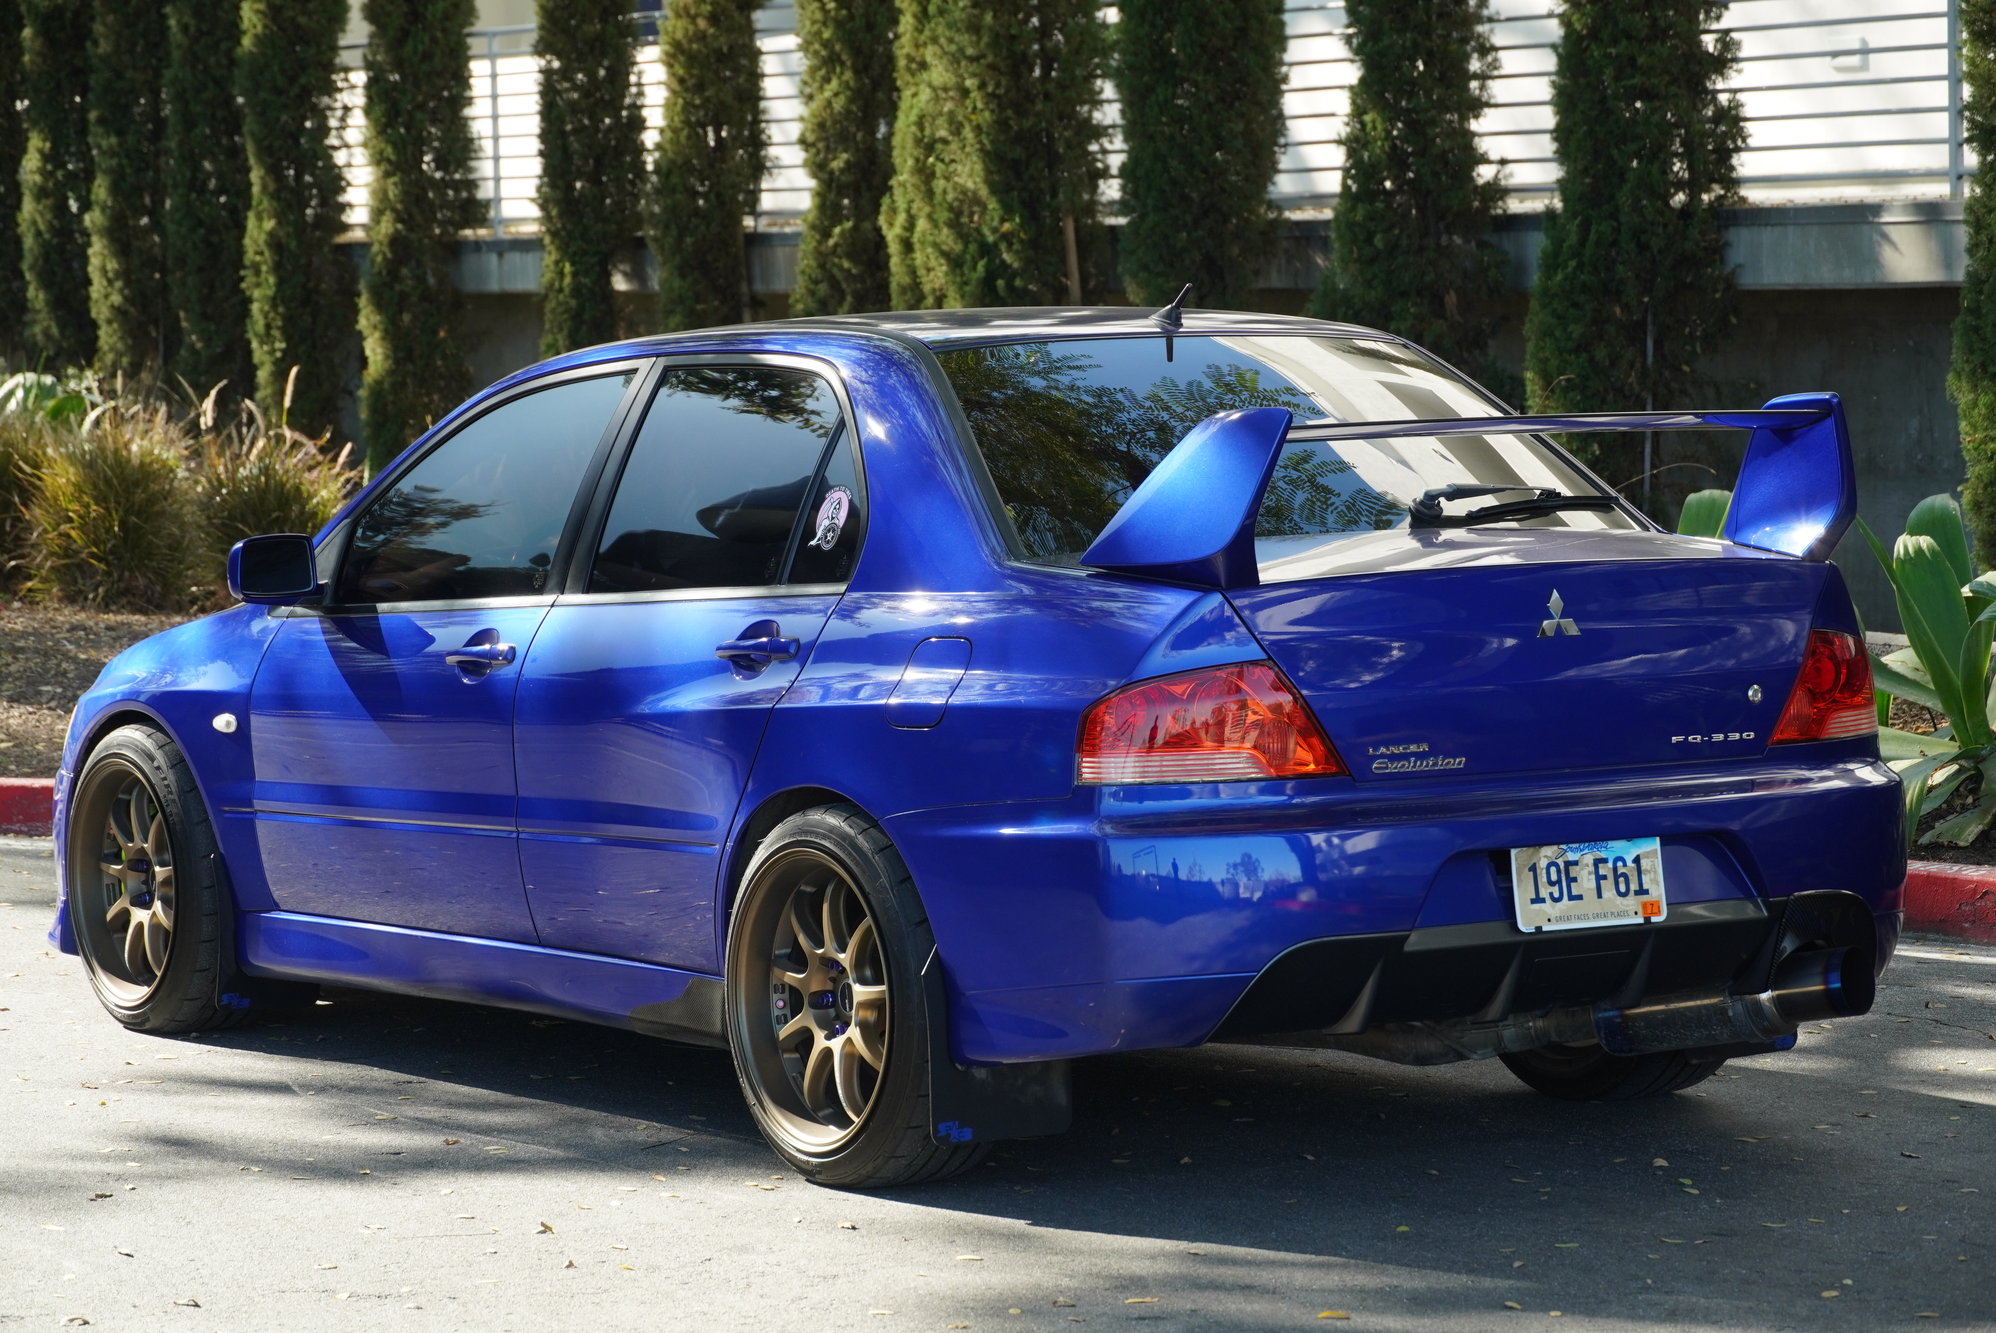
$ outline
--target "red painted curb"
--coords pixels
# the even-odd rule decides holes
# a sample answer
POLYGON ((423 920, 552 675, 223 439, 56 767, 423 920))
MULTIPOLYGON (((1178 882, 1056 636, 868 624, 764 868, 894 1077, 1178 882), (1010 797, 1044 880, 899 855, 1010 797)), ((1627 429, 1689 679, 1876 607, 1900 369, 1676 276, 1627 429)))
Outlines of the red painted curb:
POLYGON ((54 779, 37 778, 0 778, 0 833, 46 837, 52 835, 54 779))
POLYGON ((1933 930, 1977 940, 1996 941, 1996 868, 1915 861, 1909 863, 1904 900, 1907 928, 1933 930))

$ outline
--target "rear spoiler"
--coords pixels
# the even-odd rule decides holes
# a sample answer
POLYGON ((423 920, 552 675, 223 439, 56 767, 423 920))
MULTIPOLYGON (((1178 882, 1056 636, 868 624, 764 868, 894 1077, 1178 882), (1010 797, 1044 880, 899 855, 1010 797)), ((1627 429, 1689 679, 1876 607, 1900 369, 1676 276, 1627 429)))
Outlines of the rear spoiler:
POLYGON ((1854 468, 1841 400, 1834 392, 1777 397, 1758 410, 1525 415, 1352 423, 1325 420, 1297 421, 1282 408, 1255 408, 1219 413, 1195 425, 1135 490, 1080 559, 1087 566, 1229 590, 1259 585, 1253 527, 1278 458, 1288 441, 1484 435, 1632 432, 1731 429, 1752 431, 1721 535, 1727 542, 1816 561, 1826 560, 1857 514, 1854 468))

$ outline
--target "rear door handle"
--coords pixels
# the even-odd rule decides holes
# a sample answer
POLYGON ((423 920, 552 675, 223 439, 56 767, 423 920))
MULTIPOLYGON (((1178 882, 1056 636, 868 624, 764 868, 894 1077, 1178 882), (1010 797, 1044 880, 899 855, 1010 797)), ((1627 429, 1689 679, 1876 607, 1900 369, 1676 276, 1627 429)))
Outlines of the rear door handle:
POLYGON ((795 658, 800 650, 800 640, 774 635, 727 640, 715 648, 715 655, 738 666, 756 668, 766 667, 775 661, 785 661, 795 658))
POLYGON ((445 654, 446 663, 463 670, 474 671, 486 671, 509 664, 516 659, 516 646, 508 643, 484 643, 473 641, 456 650, 445 654))

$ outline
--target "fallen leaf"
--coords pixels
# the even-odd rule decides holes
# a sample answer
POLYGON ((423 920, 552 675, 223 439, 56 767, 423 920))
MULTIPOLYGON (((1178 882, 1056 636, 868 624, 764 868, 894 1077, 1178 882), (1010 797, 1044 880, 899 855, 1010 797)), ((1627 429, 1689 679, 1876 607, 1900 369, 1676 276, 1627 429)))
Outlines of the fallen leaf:
POLYGON ((1779 1229, 1787 1227, 1790 1224, 1783 1222, 1762 1222, 1761 1226, 1772 1229, 1779 1229))
POLYGON ((1523 1308, 1521 1304, 1513 1301, 1507 1301, 1503 1303, 1505 1308, 1513 1310, 1517 1310, 1521 1311, 1523 1308))
POLYGON ((460 1143, 461 1139, 451 1138, 447 1138, 442 1141, 445 1146, 454 1146, 460 1143))
POLYGON ((1345 1312, 1333 1310, 1318 1312, 1317 1319, 1350 1320, 1353 1316, 1345 1312))
POLYGON ((1579 1248, 1579 1242, 1563 1242, 1561 1243, 1554 1243, 1553 1248, 1579 1248))
POLYGON ((1158 1303, 1159 1298, 1151 1297, 1146 1298, 1126 1298, 1124 1304, 1141 1304, 1158 1303))
POLYGON ((541 1221, 537 1234, 552 1234, 556 1231, 549 1222, 541 1221))
POLYGON ((191 1297, 184 1299, 176 1299, 172 1301, 172 1305, 193 1308, 201 1308, 201 1303, 196 1299, 191 1297))
POLYGON ((1653 1159, 1651 1165, 1654 1167, 1667 1167, 1669 1164, 1667 1160, 1660 1157, 1653 1159))
POLYGON ((1822 1299, 1832 1299, 1840 1297, 1842 1292, 1836 1289, 1830 1289, 1821 1292, 1820 1295, 1822 1299))
POLYGON ((1917 1160, 1921 1158, 1921 1154, 1903 1151, 1899 1154, 1903 1157, 1917 1160))
POLYGON ((564 1264, 564 1269, 575 1269, 577 1266, 574 1261, 571 1259, 564 1264))
POLYGON ((838 1228, 848 1230, 857 1230, 857 1224, 849 1221, 843 1221, 838 1223, 838 1228))
POLYGON ((1404 1225, 1395 1226, 1395 1233, 1406 1233, 1411 1231, 1411 1227, 1404 1225))
POLYGON ((132 1251, 119 1247, 114 1247, 116 1253, 128 1258, 135 1257, 132 1251))
POLYGON ((956 1256, 957 1261, 978 1262, 983 1261, 983 1256, 975 1255, 960 1255, 956 1256))
POLYGON ((1072 1308, 1076 1305, 1072 1300, 1062 1297, 1056 1297, 1052 1302, 1052 1306, 1058 1308, 1072 1308))

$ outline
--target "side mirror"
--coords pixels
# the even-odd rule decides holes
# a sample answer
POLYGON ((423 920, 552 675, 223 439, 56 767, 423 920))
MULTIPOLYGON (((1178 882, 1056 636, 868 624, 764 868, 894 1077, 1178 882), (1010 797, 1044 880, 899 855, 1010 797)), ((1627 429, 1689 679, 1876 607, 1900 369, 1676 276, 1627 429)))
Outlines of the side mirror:
POLYGON ((1819 561, 1826 560, 1856 515, 1855 469, 1840 397, 1831 392, 1781 396, 1768 402, 1763 410, 1811 409, 1823 414, 1798 426, 1754 428, 1720 536, 1733 543, 1819 561))
POLYGON ((312 540, 301 533, 253 536, 236 543, 228 553, 227 580, 231 594, 247 604, 291 605, 317 594, 319 586, 312 540))

